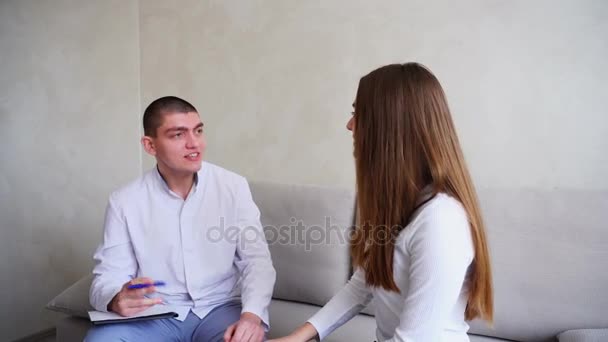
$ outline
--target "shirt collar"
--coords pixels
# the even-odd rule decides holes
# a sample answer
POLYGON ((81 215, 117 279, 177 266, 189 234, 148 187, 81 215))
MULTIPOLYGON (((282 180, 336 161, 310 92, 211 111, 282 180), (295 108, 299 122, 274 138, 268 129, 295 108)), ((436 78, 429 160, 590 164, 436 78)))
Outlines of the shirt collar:
MULTIPOLYGON (((163 177, 160 172, 158 168, 158 165, 156 165, 153 172, 155 181, 160 188, 168 194, 179 197, 176 193, 171 190, 163 177)), ((199 183, 199 172, 195 173, 194 176, 194 181, 189 193, 190 194, 196 193, 199 183)))
POLYGON ((434 188, 431 184, 428 184, 420 191, 417 197, 418 197, 416 202, 415 207, 418 207, 422 205, 426 202, 427 202, 436 195, 436 191, 435 193, 434 188))

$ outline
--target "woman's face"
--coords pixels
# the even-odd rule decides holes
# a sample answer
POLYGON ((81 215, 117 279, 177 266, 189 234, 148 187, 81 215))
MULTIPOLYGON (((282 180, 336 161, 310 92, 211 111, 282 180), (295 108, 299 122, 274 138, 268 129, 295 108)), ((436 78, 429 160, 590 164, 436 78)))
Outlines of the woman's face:
POLYGON ((355 120, 354 116, 352 116, 347 123, 346 128, 350 131, 354 133, 354 120, 355 120))
POLYGON ((351 117, 347 123, 346 128, 354 134, 355 120, 355 114, 354 110, 355 106, 355 103, 353 103, 353 110, 351 113, 351 117))

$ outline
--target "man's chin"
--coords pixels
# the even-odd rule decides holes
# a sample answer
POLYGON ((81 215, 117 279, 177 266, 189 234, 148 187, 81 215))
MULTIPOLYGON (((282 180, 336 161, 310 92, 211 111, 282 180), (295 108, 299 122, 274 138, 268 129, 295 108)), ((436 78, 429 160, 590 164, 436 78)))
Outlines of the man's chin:
POLYGON ((183 175, 194 174, 198 172, 201 169, 202 165, 202 164, 195 165, 191 164, 192 165, 183 166, 178 169, 176 169, 176 172, 183 175))
POLYGON ((188 169, 192 172, 195 173, 199 171, 202 167, 202 161, 195 165, 193 165, 188 169))

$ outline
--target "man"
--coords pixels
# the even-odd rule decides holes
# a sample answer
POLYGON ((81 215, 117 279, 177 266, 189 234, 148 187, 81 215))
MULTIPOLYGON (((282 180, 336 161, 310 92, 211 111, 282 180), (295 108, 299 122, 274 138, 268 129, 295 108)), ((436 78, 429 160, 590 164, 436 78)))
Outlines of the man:
POLYGON ((206 143, 203 132, 203 124, 196 109, 189 103, 177 97, 163 97, 152 102, 145 111, 143 119, 144 133, 141 142, 146 152, 155 157, 157 166, 133 182, 112 194, 106 210, 103 241, 95 253, 94 279, 90 290, 90 302, 96 310, 111 311, 123 316, 131 316, 152 306, 167 304, 180 315, 176 318, 162 319, 103 325, 91 328, 85 341, 232 341, 261 341, 268 326, 268 308, 276 276, 259 219, 259 211, 252 199, 247 181, 242 177, 212 164, 202 161, 206 143), (152 286, 141 289, 128 289, 133 284, 153 284, 154 280, 164 282, 164 286, 152 286), (233 232, 222 236, 212 236, 211 232, 233 232))

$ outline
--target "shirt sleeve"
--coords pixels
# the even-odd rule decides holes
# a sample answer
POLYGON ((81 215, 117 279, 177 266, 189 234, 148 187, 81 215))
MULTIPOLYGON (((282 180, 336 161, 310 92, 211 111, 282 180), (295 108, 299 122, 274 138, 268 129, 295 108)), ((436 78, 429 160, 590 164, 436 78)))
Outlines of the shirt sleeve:
POLYGON ((259 209, 254 202, 247 182, 244 178, 240 178, 237 187, 236 199, 237 203, 237 224, 239 228, 235 263, 241 274, 241 282, 242 312, 250 312, 260 317, 268 329, 269 321, 268 307, 272 298, 276 275, 272 262, 266 239, 261 225, 259 209))
POLYGON ((372 293, 365 283, 365 272, 361 269, 357 269, 347 284, 321 309, 311 318, 307 321, 315 327, 321 340, 354 317, 369 304, 372 298, 372 293))
POLYGON ((409 287, 400 317, 400 322, 393 337, 386 342, 402 342, 439 341, 447 320, 457 302, 463 287, 468 268, 473 260, 474 252, 468 219, 464 210, 459 204, 450 204, 421 218, 420 224, 410 239, 406 239, 404 243, 410 259, 409 277, 409 287))
POLYGON ((121 214, 119 213, 115 199, 111 196, 107 206, 105 214, 103 240, 97 249, 94 255, 95 265, 93 271, 94 276, 89 295, 91 305, 98 311, 107 311, 107 307, 111 300, 121 289, 123 285, 134 277, 137 271, 137 263, 133 250, 125 221, 121 214))

